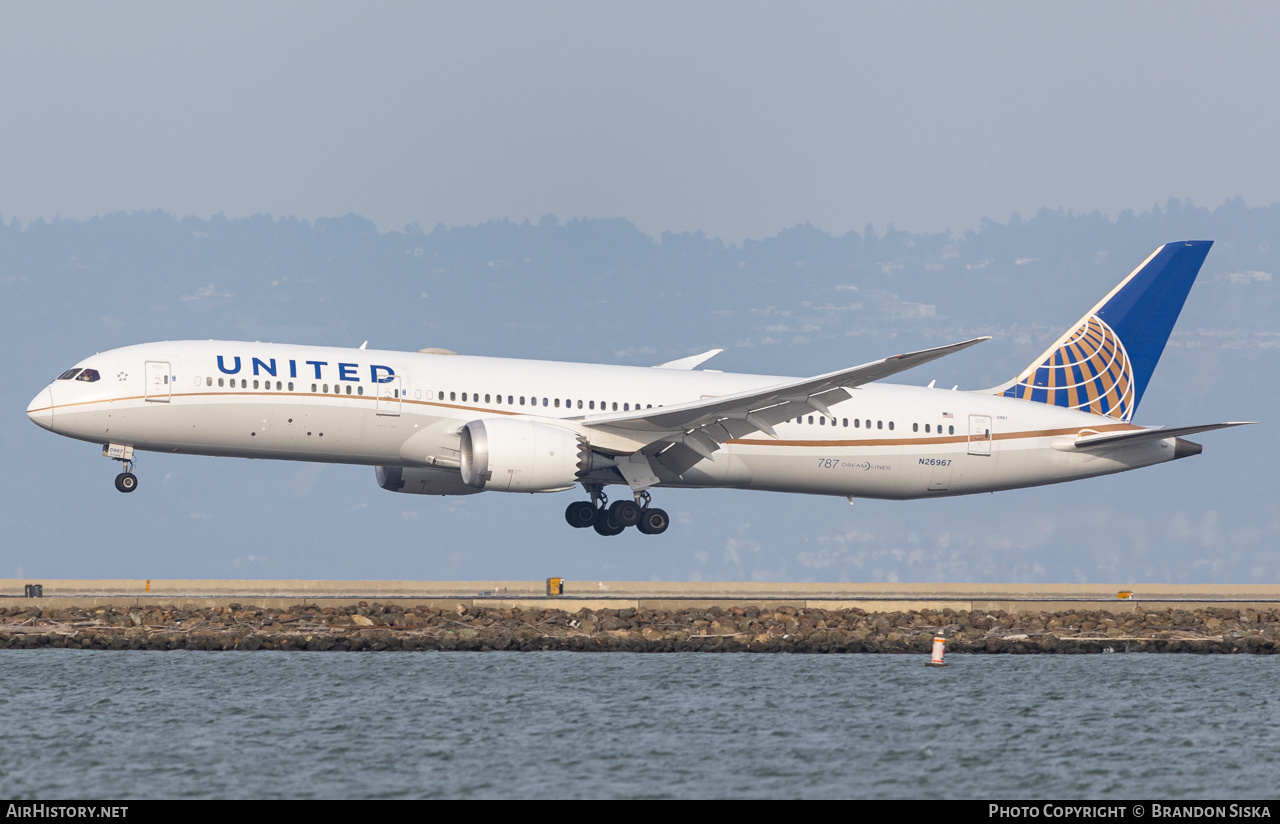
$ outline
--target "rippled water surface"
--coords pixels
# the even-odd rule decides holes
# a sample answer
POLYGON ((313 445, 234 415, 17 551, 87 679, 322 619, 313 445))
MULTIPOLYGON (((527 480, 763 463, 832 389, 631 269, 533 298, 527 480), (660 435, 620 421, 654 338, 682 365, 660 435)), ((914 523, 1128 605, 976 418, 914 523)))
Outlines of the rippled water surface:
POLYGON ((505 653, 124 652, 33 650, 0 653, 0 797, 70 798, 189 797, 859 797, 1138 798, 1273 797, 1280 768, 1280 657, 1125 654, 1082 656, 950 656, 945 671, 924 667, 927 656, 505 653))

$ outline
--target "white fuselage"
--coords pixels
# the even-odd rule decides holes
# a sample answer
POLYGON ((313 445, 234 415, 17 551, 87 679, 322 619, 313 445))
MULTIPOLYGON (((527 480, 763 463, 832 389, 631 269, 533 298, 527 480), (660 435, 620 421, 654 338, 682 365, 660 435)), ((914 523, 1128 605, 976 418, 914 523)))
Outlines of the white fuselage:
MULTIPOLYGON (((36 423, 59 434, 101 444, 121 444, 148 451, 359 464, 388 467, 436 467, 443 473, 456 473, 460 425, 481 417, 521 416, 572 428, 594 439, 593 429, 581 425, 594 415, 670 405, 773 385, 790 379, 777 376, 241 342, 185 341, 131 346, 95 355, 77 365, 95 370, 98 380, 56 380, 33 400, 27 412, 36 423)), ((1112 418, 990 394, 873 383, 851 391, 851 399, 830 406, 831 416, 811 414, 776 425, 777 439, 762 433, 729 441, 713 456, 678 476, 656 465, 660 486, 727 487, 872 498, 903 499, 974 493, 1058 482, 1127 470, 1175 458, 1175 438, 1145 440, 1108 451, 1081 452, 1071 446, 1081 431, 1109 432, 1139 428, 1112 418)), ((434 492, 463 494, 479 490, 444 483, 434 492)))

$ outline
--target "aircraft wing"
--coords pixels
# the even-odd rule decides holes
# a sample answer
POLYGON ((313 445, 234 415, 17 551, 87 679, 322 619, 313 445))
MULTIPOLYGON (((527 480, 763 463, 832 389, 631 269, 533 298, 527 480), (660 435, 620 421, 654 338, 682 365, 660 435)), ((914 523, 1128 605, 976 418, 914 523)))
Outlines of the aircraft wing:
POLYGON ((724 351, 723 349, 713 349, 706 352, 657 365, 652 368, 657 368, 683 370, 691 370, 695 368, 716 355, 724 351))
POLYGON ((829 405, 851 398, 848 390, 895 374, 969 347, 990 338, 982 337, 957 343, 893 356, 880 360, 814 377, 798 379, 762 388, 668 406, 631 412, 586 417, 581 423, 586 427, 625 431, 631 435, 652 433, 655 437, 643 451, 656 456, 659 461, 678 474, 713 454, 726 441, 759 432, 775 437, 774 425, 809 412, 831 416, 829 405))
POLYGON ((1109 448, 1145 440, 1159 440, 1243 425, 1249 425, 1257 422, 1223 422, 1219 423, 1180 427, 1155 427, 1146 429, 1092 434, 1080 436, 1075 440, 1074 445, 1077 449, 1109 448))

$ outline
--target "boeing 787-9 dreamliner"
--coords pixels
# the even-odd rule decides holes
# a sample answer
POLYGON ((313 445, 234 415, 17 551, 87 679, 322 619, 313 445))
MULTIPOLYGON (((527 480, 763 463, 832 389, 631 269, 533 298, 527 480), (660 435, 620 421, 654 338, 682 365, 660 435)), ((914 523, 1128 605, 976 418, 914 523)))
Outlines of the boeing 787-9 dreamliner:
POLYGON ((911 499, 998 491, 1110 474, 1200 454, 1201 447, 1184 436, 1240 424, 1140 427, 1131 421, 1210 246, 1209 240, 1162 245, 1015 378, 992 390, 970 391, 881 383, 883 379, 986 340, 982 338, 911 352, 808 378, 726 373, 696 368, 720 350, 648 367, 223 341, 187 341, 140 344, 92 355, 69 369, 36 395, 26 411, 33 422, 55 433, 100 444, 104 455, 124 463, 115 487, 129 493, 139 485, 133 469, 135 450, 370 465, 384 490, 425 495, 463 495, 483 492, 557 492, 581 485, 590 499, 572 502, 564 514, 570 525, 614 536, 633 524, 645 535, 665 532, 669 516, 651 503, 651 490, 667 487, 725 487, 848 497, 911 499), (620 488, 611 505, 605 488, 620 488))

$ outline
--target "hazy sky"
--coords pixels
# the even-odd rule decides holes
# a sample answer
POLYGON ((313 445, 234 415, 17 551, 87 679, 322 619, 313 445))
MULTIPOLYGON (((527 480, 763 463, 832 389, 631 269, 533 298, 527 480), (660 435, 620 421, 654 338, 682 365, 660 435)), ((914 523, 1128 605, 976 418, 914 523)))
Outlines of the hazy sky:
POLYGON ((627 217, 648 232, 701 229, 734 242, 807 221, 834 233, 890 222, 915 231, 958 230, 1047 206, 1115 213, 1177 196, 1211 207, 1236 194, 1255 206, 1279 197, 1280 95, 1280 4, 1133 3, 832 4, 674 3, 65 3, 0 4, 0 215, 25 219, 159 208, 179 214, 367 215, 386 230, 409 223, 461 225, 502 218, 627 217))

